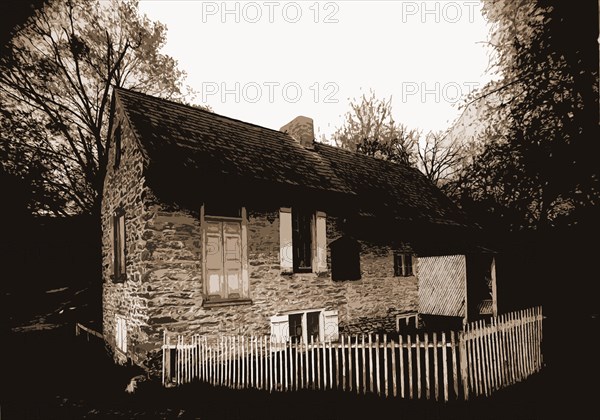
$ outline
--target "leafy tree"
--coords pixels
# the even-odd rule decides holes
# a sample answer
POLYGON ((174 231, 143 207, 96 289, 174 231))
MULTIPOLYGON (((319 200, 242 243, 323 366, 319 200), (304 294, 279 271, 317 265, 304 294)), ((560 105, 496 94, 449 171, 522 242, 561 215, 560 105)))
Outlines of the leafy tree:
POLYGON ((391 99, 378 100, 372 90, 370 96, 363 95, 359 102, 355 99, 349 103, 351 110, 345 114, 345 124, 338 128, 332 137, 337 146, 378 158, 395 162, 402 162, 411 165, 415 163, 415 150, 418 134, 416 130, 410 130, 405 126, 395 122, 392 116, 391 99))
POLYGON ((476 95, 480 98, 490 95, 498 96, 485 113, 489 128, 486 132, 483 151, 460 177, 456 184, 462 202, 508 218, 508 226, 514 230, 524 228, 543 229, 561 222, 574 223, 579 212, 597 206, 600 196, 597 158, 599 150, 598 113, 598 32, 597 9, 589 2, 576 7, 557 1, 539 1, 483 0, 483 13, 492 25, 490 43, 495 49, 494 67, 500 77, 476 95))
POLYGON ((36 148, 47 169, 44 176, 67 207, 55 211, 99 213, 102 187, 105 175, 112 122, 110 103, 113 86, 125 87, 169 98, 181 98, 183 73, 172 58, 159 52, 165 41, 166 27, 139 15, 137 1, 67 1, 53 0, 36 12, 13 37, 0 60, 0 97, 7 117, 18 115, 29 115, 30 127, 45 127, 44 135, 22 135, 16 132, 11 136, 3 136, 23 148, 36 148))

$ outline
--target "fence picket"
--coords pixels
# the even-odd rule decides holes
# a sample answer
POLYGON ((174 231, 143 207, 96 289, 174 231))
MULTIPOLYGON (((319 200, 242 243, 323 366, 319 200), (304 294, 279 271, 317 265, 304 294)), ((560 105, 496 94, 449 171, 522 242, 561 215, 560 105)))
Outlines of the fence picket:
POLYGON ((433 331, 434 354, 433 352, 434 360, 434 382, 435 400, 439 402, 439 389, 438 366, 438 348, 437 333, 433 331))
POLYGON ((391 349, 392 371, 392 387, 393 397, 397 397, 397 384, 396 359, 395 350, 396 346, 395 342, 391 339, 391 349))
POLYGON ((447 358, 447 354, 446 339, 445 332, 442 332, 442 351, 443 373, 443 379, 444 397, 444 401, 447 402, 448 400, 448 373, 447 358))
POLYGON ((430 351, 430 346, 429 337, 427 331, 424 334, 424 347, 425 351, 424 355, 425 369, 425 385, 426 399, 431 399, 430 372, 430 359, 429 355, 430 351))
POLYGON ((367 393, 366 382, 366 351, 365 338, 363 333, 362 338, 362 379, 361 381, 363 395, 367 393))
POLYGON ((399 339, 399 353, 400 375, 400 379, 401 397, 405 399, 405 386, 404 367, 403 342, 403 338, 400 334, 399 339))
POLYGON ((388 361, 387 350, 388 352, 387 343, 387 334, 383 334, 383 354, 384 360, 383 364, 384 374, 384 394, 387 399, 388 396, 388 361))
POLYGON ((345 346, 345 338, 343 334, 341 337, 341 343, 342 371, 342 390, 345 391, 346 389, 346 367, 345 346))
POLYGON ((422 383, 421 372, 421 359, 420 355, 421 351, 420 349, 421 345, 421 342, 419 334, 416 334, 415 339, 415 344, 416 358, 415 362, 416 366, 416 373, 417 395, 417 399, 421 399, 422 395, 421 388, 422 383))
POLYGON ((458 378, 457 365, 457 357, 456 355, 457 349, 455 333, 454 331, 450 331, 451 349, 452 369, 453 381, 453 385, 454 395, 456 399, 458 398, 459 390, 458 378))
POLYGON ((375 347, 375 356, 376 372, 375 374, 376 386, 377 393, 380 397, 381 393, 381 385, 380 364, 380 348, 379 335, 376 336, 375 347))
POLYGON ((411 337, 409 334, 407 337, 407 344, 408 366, 408 372, 407 372, 409 380, 409 395, 412 400, 413 397, 413 376, 412 371, 413 373, 412 366, 412 348, 411 337))

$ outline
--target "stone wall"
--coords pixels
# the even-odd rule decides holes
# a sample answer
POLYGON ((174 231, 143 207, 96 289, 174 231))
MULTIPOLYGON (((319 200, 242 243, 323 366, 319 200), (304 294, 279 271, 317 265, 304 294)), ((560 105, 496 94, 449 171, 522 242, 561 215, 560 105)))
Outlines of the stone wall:
MULTIPOLYGON (((200 230, 199 215, 185 210, 166 209, 155 202, 150 205, 144 234, 147 238, 145 255, 146 273, 142 279, 148 289, 148 346, 158 348, 162 342, 162 333, 164 329, 173 334, 205 334, 209 335, 232 334, 270 334, 269 318, 279 312, 317 308, 338 309, 340 331, 352 333, 395 329, 395 314, 417 310, 417 283, 414 277, 393 277, 393 256, 390 248, 362 243, 361 262, 362 280, 334 282, 328 274, 319 275, 310 273, 281 275, 279 263, 279 227, 278 210, 258 212, 248 209, 248 254, 251 304, 210 307, 203 307, 200 230)), ((328 243, 338 237, 336 218, 328 217, 328 243)))
MULTIPOLYGON (((102 239, 103 249, 102 253, 103 289, 103 332, 106 342, 113 351, 116 360, 122 363, 129 357, 136 363, 142 363, 146 356, 137 350, 135 346, 147 344, 148 338, 144 328, 147 324, 148 284, 142 281, 142 275, 145 271, 143 255, 147 248, 147 244, 143 234, 147 212, 144 206, 144 197, 147 192, 144 181, 143 172, 144 163, 142 154, 125 118, 117 121, 115 126, 120 125, 122 131, 121 144, 121 161, 118 168, 114 168, 115 156, 115 146, 111 145, 102 205, 102 239), (119 283, 113 282, 112 240, 112 213, 120 207, 125 211, 126 281, 119 283), (126 318, 128 349, 128 355, 124 354, 116 348, 116 315, 126 318)), ((117 116, 121 114, 117 109, 117 116)))

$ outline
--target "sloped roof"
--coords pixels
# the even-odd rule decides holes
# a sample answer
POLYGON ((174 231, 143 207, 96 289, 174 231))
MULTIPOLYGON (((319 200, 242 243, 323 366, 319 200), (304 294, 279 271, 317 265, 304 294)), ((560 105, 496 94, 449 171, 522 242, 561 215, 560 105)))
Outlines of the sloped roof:
POLYGON ((131 125, 149 162, 149 169, 160 176, 176 173, 197 174, 199 179, 205 176, 261 181, 280 185, 348 196, 357 201, 360 209, 368 213, 382 211, 401 220, 424 220, 431 223, 450 225, 465 225, 465 217, 455 205, 416 169, 403 165, 388 162, 315 142, 313 150, 305 148, 287 134, 223 116, 204 110, 120 88, 115 88, 115 94, 131 125))

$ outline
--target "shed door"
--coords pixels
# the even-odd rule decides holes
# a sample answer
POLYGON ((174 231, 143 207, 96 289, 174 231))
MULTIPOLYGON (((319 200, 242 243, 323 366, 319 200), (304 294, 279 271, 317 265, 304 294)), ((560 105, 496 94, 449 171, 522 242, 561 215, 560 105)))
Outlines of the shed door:
POLYGON ((209 297, 220 298, 236 298, 241 296, 242 272, 241 243, 241 226, 240 222, 230 221, 214 221, 205 221, 206 225, 206 250, 205 254, 206 262, 207 292, 209 297))

